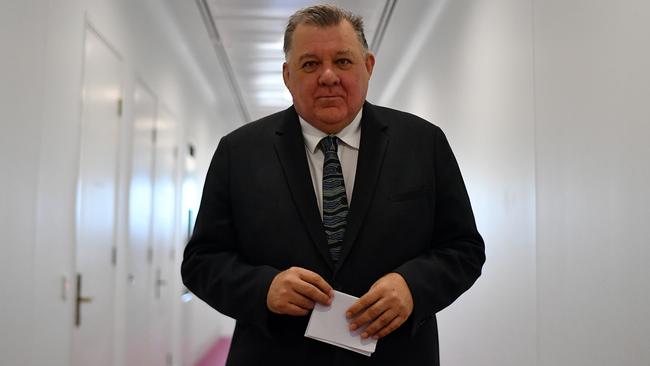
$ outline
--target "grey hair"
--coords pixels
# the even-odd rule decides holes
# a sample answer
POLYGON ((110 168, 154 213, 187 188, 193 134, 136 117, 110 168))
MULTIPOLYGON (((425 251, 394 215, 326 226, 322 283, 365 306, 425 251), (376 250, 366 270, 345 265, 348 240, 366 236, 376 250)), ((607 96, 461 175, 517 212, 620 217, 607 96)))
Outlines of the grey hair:
POLYGON ((320 27, 325 27, 338 25, 344 20, 348 21, 352 26, 356 33, 359 41, 363 48, 364 54, 368 54, 368 44, 365 37, 363 21, 362 17, 340 8, 334 5, 319 5, 307 7, 299 10, 291 16, 285 29, 283 49, 286 58, 291 48, 291 44, 294 31, 298 25, 303 24, 314 25, 320 27))

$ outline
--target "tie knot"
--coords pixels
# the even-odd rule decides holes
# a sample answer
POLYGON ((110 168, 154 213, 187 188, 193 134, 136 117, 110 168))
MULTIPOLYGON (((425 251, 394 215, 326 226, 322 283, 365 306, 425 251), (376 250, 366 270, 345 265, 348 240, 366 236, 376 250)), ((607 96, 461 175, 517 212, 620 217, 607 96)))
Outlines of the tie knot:
POLYGON ((337 147, 338 137, 334 136, 326 136, 319 142, 321 149, 325 152, 337 152, 337 147))

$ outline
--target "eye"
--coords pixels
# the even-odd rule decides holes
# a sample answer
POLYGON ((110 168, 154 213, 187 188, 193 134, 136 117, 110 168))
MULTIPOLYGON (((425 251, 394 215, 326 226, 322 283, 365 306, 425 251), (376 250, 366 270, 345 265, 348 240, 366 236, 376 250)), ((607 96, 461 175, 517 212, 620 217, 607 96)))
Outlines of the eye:
POLYGON ((352 62, 350 59, 344 58, 340 58, 342 59, 337 59, 336 62, 339 66, 348 68, 351 64, 352 66, 352 62))
POLYGON ((301 67, 302 69, 308 72, 313 71, 317 68, 318 64, 316 61, 307 61, 303 63, 301 67))

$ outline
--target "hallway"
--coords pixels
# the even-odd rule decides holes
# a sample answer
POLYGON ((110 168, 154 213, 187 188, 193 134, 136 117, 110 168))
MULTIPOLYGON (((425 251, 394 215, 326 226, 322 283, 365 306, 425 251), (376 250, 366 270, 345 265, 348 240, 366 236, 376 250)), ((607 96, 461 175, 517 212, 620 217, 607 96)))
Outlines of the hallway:
MULTIPOLYGON (((313 1, 162 0, 1 0, 0 5, 0 112, 0 229, 3 253, 0 262, 0 365, 140 365, 223 365, 235 321, 211 308, 184 288, 179 273, 183 250, 193 227, 207 170, 220 137, 243 125, 293 104, 282 80, 282 36, 288 15, 313 1)), ((413 113, 441 127, 448 137, 464 176, 479 230, 486 242, 487 261, 478 283, 438 315, 441 361, 444 366, 541 366, 649 366, 650 308, 650 188, 650 103, 650 3, 634 0, 609 1, 553 0, 437 0, 417 1, 341 0, 334 2, 364 16, 369 44, 377 59, 367 98, 372 103, 413 113)))

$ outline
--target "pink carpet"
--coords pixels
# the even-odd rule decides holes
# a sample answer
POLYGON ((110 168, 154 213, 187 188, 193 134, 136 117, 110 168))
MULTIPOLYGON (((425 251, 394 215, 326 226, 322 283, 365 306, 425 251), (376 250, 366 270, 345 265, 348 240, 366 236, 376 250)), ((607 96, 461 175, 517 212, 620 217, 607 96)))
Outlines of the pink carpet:
POLYGON ((231 337, 223 337, 218 339, 214 344, 198 362, 197 362, 195 366, 224 366, 227 358, 231 341, 231 337))

